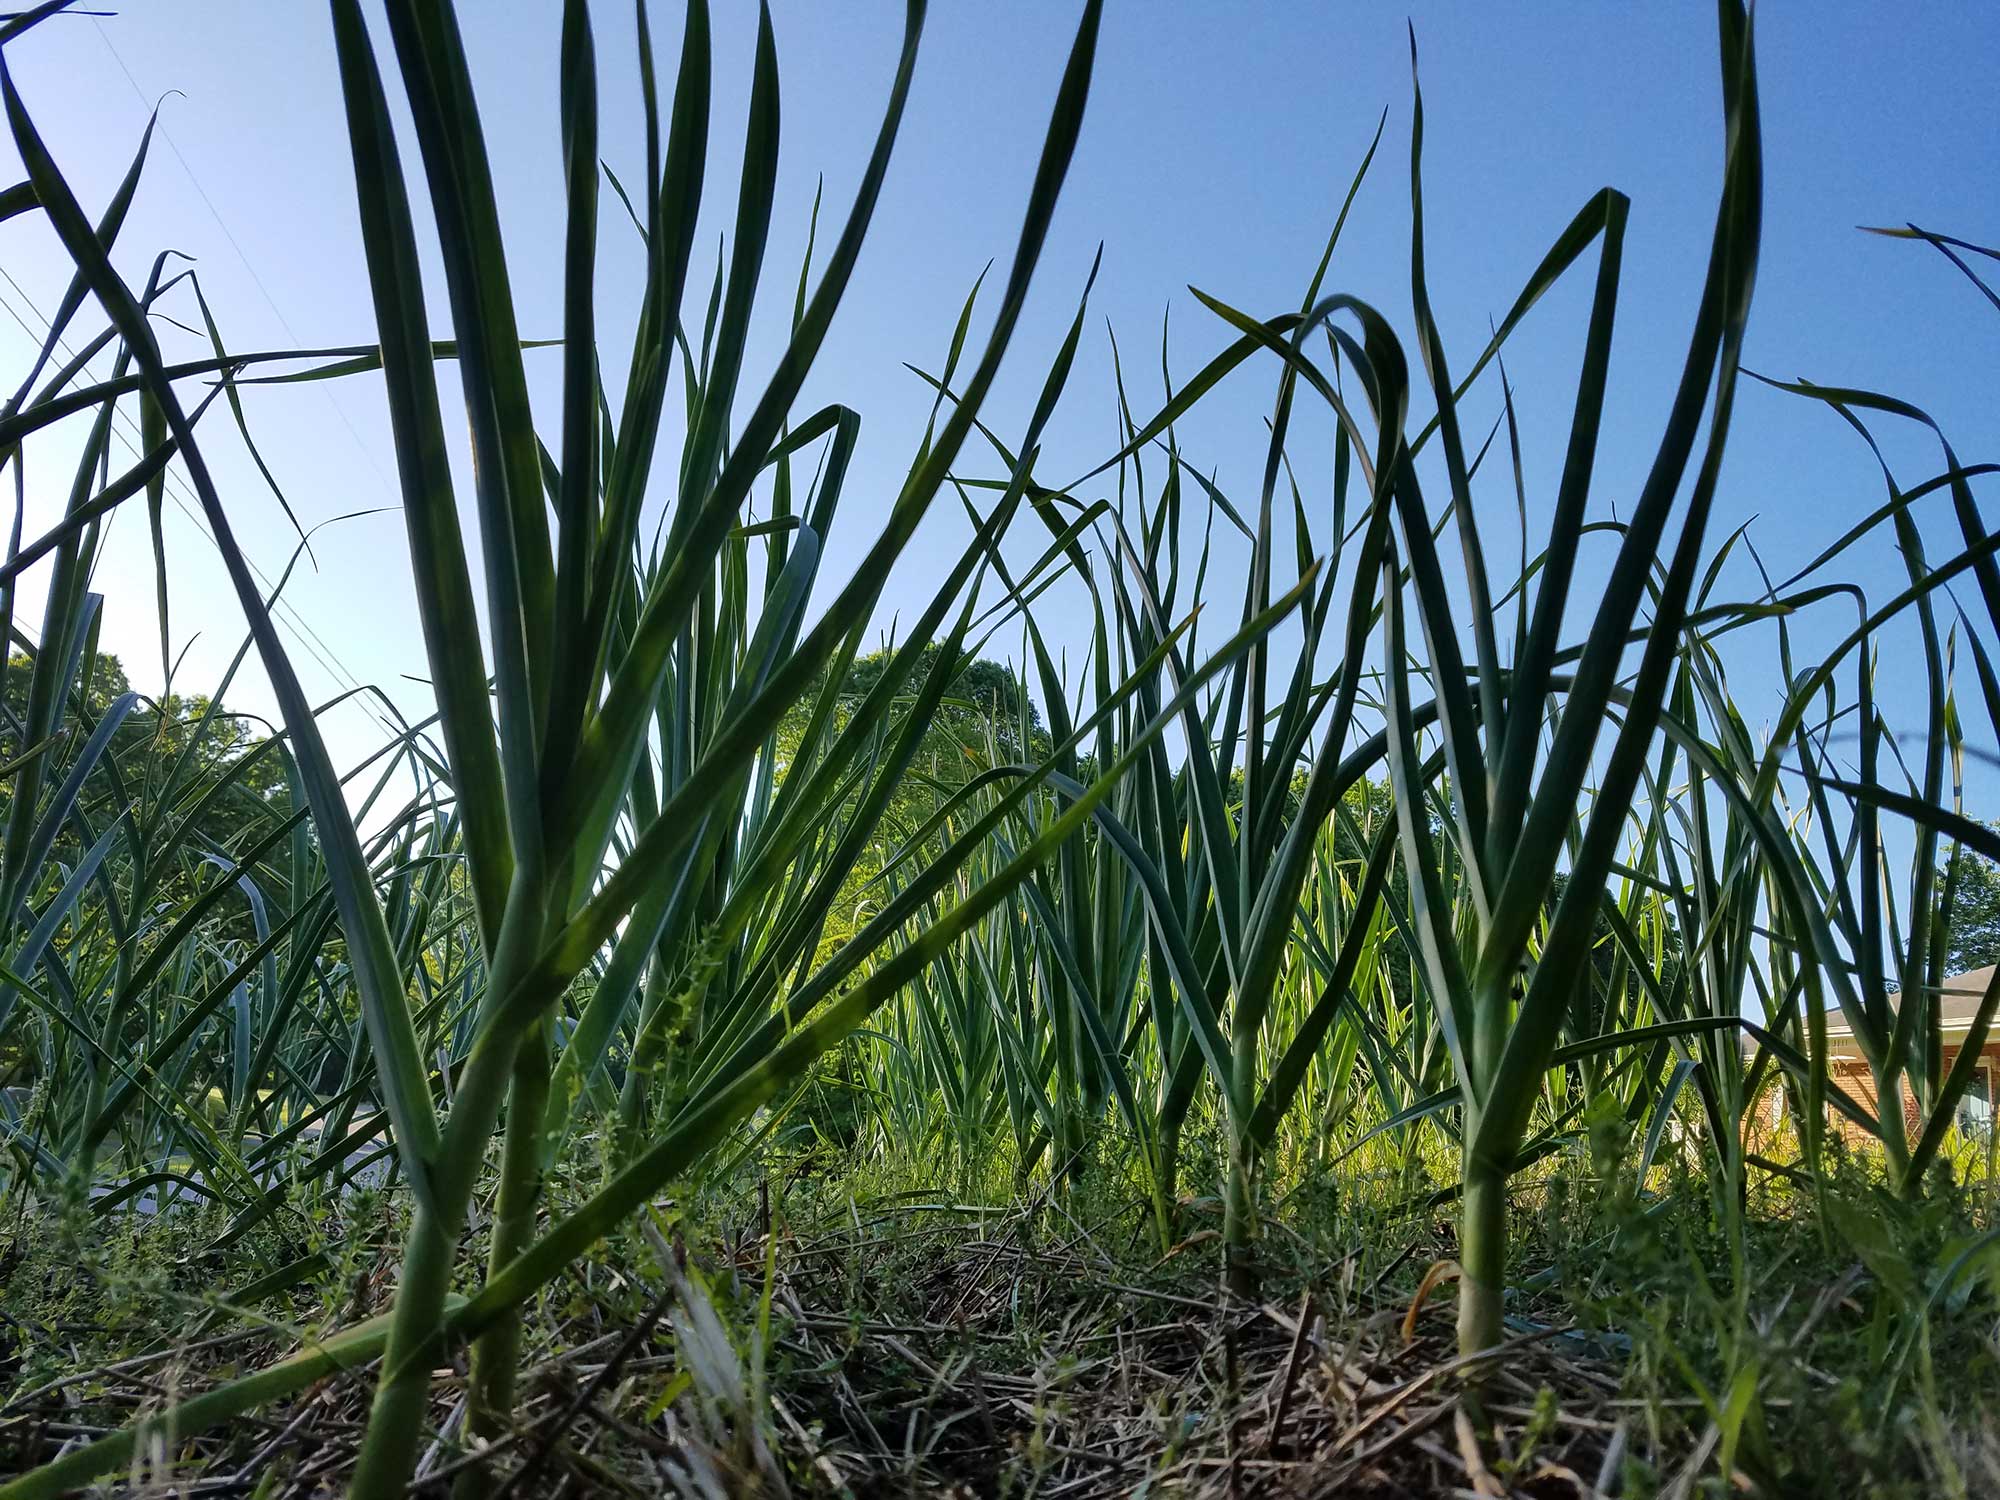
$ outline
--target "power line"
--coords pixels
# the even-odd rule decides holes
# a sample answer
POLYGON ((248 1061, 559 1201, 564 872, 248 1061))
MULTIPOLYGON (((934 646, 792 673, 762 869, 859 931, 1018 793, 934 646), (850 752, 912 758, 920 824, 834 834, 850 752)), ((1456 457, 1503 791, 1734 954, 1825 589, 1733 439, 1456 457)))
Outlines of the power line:
MULTIPOLYGON (((304 347, 304 342, 291 326, 246 252, 223 217, 165 124, 158 121, 154 131, 167 145, 206 209, 232 249, 293 348, 304 347)), ((389 483, 372 450, 364 443, 345 410, 329 387, 321 383, 320 393, 333 409, 360 453, 386 488, 389 483)), ((93 24, 101 41, 124 76, 142 107, 152 110, 148 97, 116 48, 101 20, 94 20, 93 24)))
MULTIPOLYGON (((367 688, 339 658, 334 650, 281 594, 271 597, 276 586, 270 576, 246 553, 243 559, 271 601, 268 609, 276 622, 284 626, 294 639, 335 682, 353 693, 364 710, 392 735, 403 731, 372 703, 367 688)), ((169 498, 206 541, 220 553, 221 549, 197 508, 200 502, 179 472, 170 466, 162 471, 169 498)), ((46 337, 53 324, 30 295, 3 265, 0 274, 43 326, 39 337, 10 301, 0 295, 0 303, 31 338, 46 337)), ((136 461, 144 457, 143 437, 136 443, 128 431, 135 426, 132 417, 113 401, 111 434, 136 461)), ((58 336, 55 346, 72 359, 75 352, 58 336)), ((80 373, 92 373, 87 362, 80 373)))
MULTIPOLYGON (((270 602, 270 614, 337 685, 353 694, 365 711, 391 734, 400 734, 402 729, 375 705, 369 690, 296 608, 280 595, 270 602)), ((304 345, 166 125, 156 122, 155 133, 166 144, 293 348, 304 345)), ((221 550, 198 510, 199 500, 180 473, 170 467, 164 471, 165 488, 176 507, 212 547, 221 550)), ((387 489, 388 481, 374 455, 331 390, 322 385, 320 390, 364 460, 387 489)), ((97 35, 144 109, 153 107, 100 20, 93 20, 97 35)), ((112 433, 135 459, 143 456, 143 445, 136 446, 129 433, 135 426, 131 416, 114 404, 112 433)), ((47 331, 52 324, 25 289, 0 265, 0 273, 47 331)), ((245 553, 244 559, 268 599, 276 587, 269 574, 245 553)), ((32 339, 38 337, 10 304, 7 310, 32 339)), ((73 353, 60 338, 56 342, 67 356, 73 353)))
MULTIPOLYGON (((363 690, 363 686, 291 603, 278 594, 268 606, 275 619, 289 631, 297 643, 340 685, 351 690, 363 690)), ((221 549, 196 508, 200 503, 178 471, 169 468, 163 471, 164 485, 176 507, 219 554, 221 549)), ((128 435, 133 424, 131 416, 114 405, 112 434, 135 460, 143 458, 144 448, 128 435)), ((51 323, 29 295, 3 266, 0 273, 42 324, 44 337, 51 323)), ((244 560, 268 596, 275 586, 269 575, 246 554, 244 560)), ((32 338, 37 336, 11 304, 6 304, 8 311, 32 338)), ((67 355, 74 355, 65 341, 57 339, 57 347, 67 355)), ((375 717, 382 719, 380 713, 370 708, 375 717)), ((90 373, 87 363, 82 373, 90 373)))
MULTIPOLYGON (((163 140, 293 349, 305 346, 305 342, 294 329, 241 242, 237 238, 168 127, 156 117, 155 134, 163 140)), ((365 711, 391 734, 401 734, 402 728, 376 707, 371 695, 333 649, 288 602, 278 601, 292 625, 291 633, 336 681, 354 690, 365 711)), ((394 496, 397 490, 381 467, 375 452, 364 440, 331 386, 320 381, 316 389, 331 408, 354 447, 385 490, 394 496)), ((96 33, 142 107, 153 113, 153 103, 116 46, 101 18, 92 20, 96 33)), ((202 522, 177 498, 177 505, 215 546, 202 522)), ((252 568, 269 593, 270 579, 252 562, 252 568)))

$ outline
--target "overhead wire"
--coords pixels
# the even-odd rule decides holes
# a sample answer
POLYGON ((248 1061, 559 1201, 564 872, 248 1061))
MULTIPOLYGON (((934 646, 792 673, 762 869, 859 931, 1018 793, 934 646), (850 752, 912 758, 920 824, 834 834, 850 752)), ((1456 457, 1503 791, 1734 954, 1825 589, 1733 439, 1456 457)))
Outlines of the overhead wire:
MULTIPOLYGON (((272 615, 330 678, 355 697, 365 711, 390 733, 400 734, 402 729, 372 702, 368 689, 331 646, 281 593, 274 596, 275 580, 247 553, 244 560, 263 588, 272 615)), ((163 471, 166 494, 194 528, 220 554, 220 547, 199 511, 199 501, 183 476, 170 466, 163 471)), ((32 296, 2 264, 0 274, 41 326, 39 333, 1 292, 0 304, 32 340, 45 339, 52 325, 32 296)), ((111 433, 135 461, 144 457, 142 436, 135 442, 136 424, 128 412, 114 404, 111 433)), ((55 345, 66 357, 74 358, 74 350, 60 337, 55 345)))
MULTIPOLYGON (((273 617, 333 682, 355 696, 361 707, 389 733, 400 734, 403 729, 372 701, 370 689, 290 601, 277 594, 270 606, 273 617)), ((166 125, 156 122, 155 134, 167 147, 292 347, 304 346, 268 286, 166 125)), ((211 546, 221 551, 198 508, 199 501, 183 476, 171 467, 165 471, 166 490, 177 508, 211 546)), ((12 303, 0 302, 32 340, 44 338, 51 324, 34 299, 3 265, 0 274, 43 327, 38 335, 12 303)), ((359 453, 387 489, 388 482, 373 451, 362 439, 345 409, 330 390, 320 390, 359 453)), ((100 20, 92 20, 100 41, 142 105, 150 112, 152 104, 100 20)), ((136 425, 128 412, 114 406, 113 434, 135 459, 144 455, 143 443, 134 444, 136 425)), ((269 600, 276 585, 270 575, 247 555, 245 559, 269 600)), ((62 339, 57 344, 67 356, 73 353, 62 339)))

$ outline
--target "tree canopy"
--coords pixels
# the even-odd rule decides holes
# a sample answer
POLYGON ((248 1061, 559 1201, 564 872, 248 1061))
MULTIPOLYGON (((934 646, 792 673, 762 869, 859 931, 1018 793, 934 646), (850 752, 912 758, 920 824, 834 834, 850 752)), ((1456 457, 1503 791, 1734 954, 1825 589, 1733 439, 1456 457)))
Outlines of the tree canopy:
POLYGON ((2000 962, 2000 864, 1968 849, 1960 849, 1955 882, 1945 885, 1950 869, 1940 871, 1940 889, 1951 891, 1947 912, 1946 969, 1953 976, 2000 962))

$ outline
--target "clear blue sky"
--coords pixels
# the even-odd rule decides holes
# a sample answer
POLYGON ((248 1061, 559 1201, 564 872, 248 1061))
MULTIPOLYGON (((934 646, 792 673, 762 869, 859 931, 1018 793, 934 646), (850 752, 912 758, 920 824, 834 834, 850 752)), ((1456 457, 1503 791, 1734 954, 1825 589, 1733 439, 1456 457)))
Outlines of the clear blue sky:
MULTIPOLYGON (((1117 326, 1139 408, 1156 406, 1159 320, 1172 307, 1172 362, 1185 376, 1226 338, 1186 291, 1190 283, 1262 316, 1294 307, 1354 168, 1385 108, 1389 126, 1329 279, 1376 302, 1407 332, 1409 67, 1402 9, 1318 4, 1173 5, 1111 0, 1083 141, 1009 372, 988 412, 1002 433, 1016 433, 1101 239, 1106 248, 1090 334, 1044 472, 1066 477, 1093 465, 1114 438, 1104 319, 1117 326)), ((1551 240, 1594 190, 1614 184, 1634 200, 1595 513, 1628 509, 1679 368, 1710 233, 1722 148, 1713 12, 1704 5, 1502 7, 1414 3, 1427 111, 1426 191, 1433 300, 1457 368, 1464 369, 1551 240)), ((1992 457, 2000 316, 1931 251, 1856 233, 1856 224, 1912 221, 1989 243, 2000 239, 1991 191, 2000 152, 1991 92, 2000 10, 1768 0, 1757 13, 1767 151, 1766 233, 1748 359, 1762 371, 1889 389, 1933 410, 1969 461, 1992 457)), ((216 315, 237 349, 373 339, 326 13, 311 0, 128 5, 116 18, 54 20, 8 52, 24 97, 88 206, 104 202, 126 166, 153 97, 176 89, 120 261, 135 283, 158 246, 195 254, 216 315)), ((928 401, 903 361, 935 366, 964 293, 987 260, 1009 255, 1077 4, 934 5, 909 112, 870 243, 804 401, 842 400, 864 413, 861 468, 828 566, 843 578, 906 466, 928 401)), ((777 4, 785 146, 765 312, 747 379, 768 368, 788 305, 815 180, 824 174, 829 215, 842 214, 874 130, 896 52, 900 5, 777 4)), ((557 330, 561 200, 554 0, 481 0, 463 7, 525 332, 557 330)), ((1756 516, 1755 542, 1780 572, 1797 566, 1883 497, 1867 454, 1831 415, 1796 399, 1752 388, 1740 402, 1715 535, 1756 516)), ((349 672, 421 713, 423 655, 394 514, 334 526, 287 597, 349 672)), ((370 378, 256 394, 252 425, 294 507, 308 523, 396 501, 380 386, 370 378)), ((1510 350, 1536 515, 1560 466, 1589 268, 1544 303, 1510 350)), ((205 688, 241 638, 241 621, 208 544, 175 516, 173 646, 196 640, 179 687, 205 688)), ((1247 505, 1258 483, 1273 370, 1253 364, 1182 431, 1191 454, 1247 505)), ((160 676, 144 519, 120 519, 102 571, 109 644, 148 691, 160 676)), ((724 229, 739 146, 755 11, 718 4, 709 252, 724 229)), ((604 95, 603 154, 629 183, 643 170, 630 7, 595 6, 604 95)), ((254 557, 274 572, 289 551, 289 529, 217 413, 206 425, 233 516, 254 557)), ((2 228, 0 302, 29 319, 55 305, 66 269, 45 230, 19 219, 2 228)), ((601 310, 608 351, 625 349, 638 287, 634 239, 607 193, 601 310)), ((51 453, 30 472, 30 536, 57 516, 69 474, 51 453)), ((926 525, 906 565, 922 581, 963 534, 955 512, 926 525)), ((1882 544, 1853 560, 1850 575, 1879 599, 1902 585, 1901 562, 1882 544)), ((1513 500, 1504 482, 1485 489, 1488 548, 1511 556, 1513 500)), ((1930 440, 1892 430, 1891 454, 1910 483, 1938 468, 1930 440)), ((1775 663, 1755 655, 1732 664, 1752 721, 1769 694, 1775 663)), ((346 710, 328 723, 338 760, 379 741, 370 720, 346 710)), ((664 79, 679 43, 677 7, 655 0, 664 79)), ((296 654, 310 691, 331 696, 340 679, 302 648, 296 654)), ((0 311, 0 360, 18 369, 27 338, 0 311)), ((1305 440, 1301 479, 1324 486, 1321 445, 1305 440)), ((1497 385, 1473 399, 1479 431, 1498 409, 1497 385)), ((1081 657, 1081 632, 1052 619, 1044 625, 1081 657)), ((535 378, 547 397, 556 370, 546 355, 535 378)), ((260 683, 233 701, 268 706, 260 683)))

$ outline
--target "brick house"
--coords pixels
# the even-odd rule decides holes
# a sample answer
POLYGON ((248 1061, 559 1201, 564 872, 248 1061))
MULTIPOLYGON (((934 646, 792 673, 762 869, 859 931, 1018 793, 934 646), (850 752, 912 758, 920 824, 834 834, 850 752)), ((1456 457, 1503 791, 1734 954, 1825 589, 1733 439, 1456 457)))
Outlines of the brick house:
MULTIPOLYGON (((1959 1056, 1985 994, 1995 977, 1994 965, 1945 979, 1940 988, 1940 1023, 1943 1069, 1947 1075, 1959 1056)), ((1853 1100, 1872 1111, 1878 1107, 1874 1078, 1846 1019, 1837 1009, 1827 1012, 1825 1030, 1830 1080, 1853 1100)), ((1962 1130, 1983 1132, 1993 1130, 1996 1076, 2000 1071, 2000 1016, 1996 1020, 1982 1049, 1980 1067, 1957 1108, 1962 1130)), ((1776 1125, 1785 1107, 1785 1091, 1772 1089, 1767 1107, 1771 1124, 1776 1125)), ((1831 1114, 1836 1127, 1856 1143, 1868 1137, 1843 1115, 1831 1114)), ((1903 1101, 1906 1125, 1914 1139, 1918 1125, 1915 1100, 1906 1089, 1903 1101)), ((1756 1047, 1754 1040, 1746 1038, 1746 1056, 1756 1047)))

